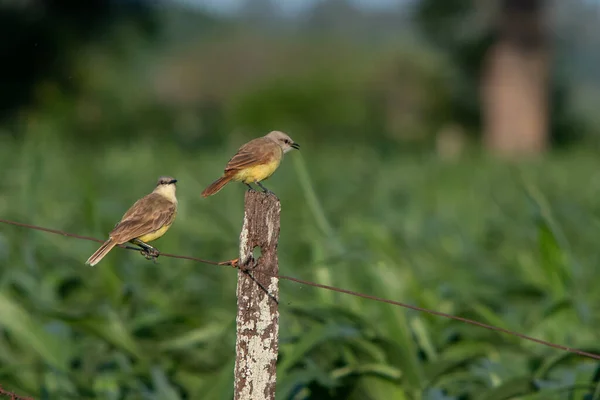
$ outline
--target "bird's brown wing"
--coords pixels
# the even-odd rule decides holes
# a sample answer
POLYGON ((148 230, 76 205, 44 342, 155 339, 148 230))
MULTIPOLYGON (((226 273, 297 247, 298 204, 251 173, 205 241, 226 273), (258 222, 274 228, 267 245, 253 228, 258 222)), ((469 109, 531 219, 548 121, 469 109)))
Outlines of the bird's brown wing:
POLYGON ((162 226, 171 222, 176 212, 176 205, 157 193, 151 193, 136 202, 125 214, 122 219, 110 233, 110 237, 119 244, 128 242, 133 239, 155 231, 161 228, 162 226))
POLYGON ((225 174, 229 173, 270 161, 277 153, 282 151, 279 145, 268 139, 264 138, 257 138, 243 145, 229 161, 226 166, 225 170, 225 174))

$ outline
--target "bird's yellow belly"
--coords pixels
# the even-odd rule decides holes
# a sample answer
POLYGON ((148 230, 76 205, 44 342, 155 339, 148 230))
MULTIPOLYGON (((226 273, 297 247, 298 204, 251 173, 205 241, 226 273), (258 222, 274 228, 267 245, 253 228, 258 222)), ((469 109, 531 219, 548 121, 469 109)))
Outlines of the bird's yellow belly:
POLYGON ((170 228, 171 224, 167 224, 155 231, 139 237, 138 239, 146 243, 153 241, 163 236, 167 231, 170 228))
POLYGON ((244 183, 252 183, 261 181, 266 179, 270 177, 275 171, 278 167, 280 163, 281 159, 276 159, 268 163, 254 166, 243 169, 236 173, 236 174, 233 178, 237 181, 241 181, 244 183))

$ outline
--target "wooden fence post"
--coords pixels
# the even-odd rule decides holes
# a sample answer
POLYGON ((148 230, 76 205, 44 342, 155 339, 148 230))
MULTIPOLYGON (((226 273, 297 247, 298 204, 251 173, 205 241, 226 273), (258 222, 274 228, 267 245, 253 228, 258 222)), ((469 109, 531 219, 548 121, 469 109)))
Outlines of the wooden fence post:
POLYGON ((243 226, 240 237, 240 269, 238 273, 237 296, 237 328, 234 388, 234 400, 275 400, 276 366, 278 352, 279 312, 277 299, 279 298, 278 283, 278 264, 277 249, 280 227, 280 217, 281 205, 276 196, 247 191, 245 197, 245 210, 243 226), (260 247, 261 255, 258 260, 249 263, 246 267, 251 268, 247 273, 244 269, 244 263, 251 259, 255 247, 260 247))

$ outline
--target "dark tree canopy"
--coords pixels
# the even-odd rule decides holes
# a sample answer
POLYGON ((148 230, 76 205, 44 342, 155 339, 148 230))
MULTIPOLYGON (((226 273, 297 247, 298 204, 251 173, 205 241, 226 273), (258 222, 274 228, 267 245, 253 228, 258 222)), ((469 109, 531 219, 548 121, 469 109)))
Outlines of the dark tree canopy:
MULTIPOLYGON (((500 39, 507 41, 524 51, 540 45, 554 46, 554 42, 557 38, 551 35, 546 37, 539 15, 550 3, 543 0, 494 0, 489 2, 470 0, 420 0, 416 3, 415 19, 423 35, 446 54, 459 69, 459 81, 456 85, 451 113, 455 120, 472 132, 478 134, 482 128, 481 106, 479 96, 479 88, 485 56, 492 46, 500 39)), ((551 110, 549 131, 551 140, 558 144, 574 143, 584 129, 576 116, 567 108, 569 93, 567 89, 568 83, 553 73, 549 83, 549 102, 551 110)))
POLYGON ((0 53, 0 119, 6 118, 11 112, 31 102, 34 87, 40 80, 49 79, 55 80, 66 90, 73 90, 67 78, 69 74, 69 55, 107 29, 115 22, 127 19, 134 21, 149 34, 155 27, 148 2, 141 0, 118 1, 114 0, 36 0, 24 4, 9 3, 0 6, 0 53))

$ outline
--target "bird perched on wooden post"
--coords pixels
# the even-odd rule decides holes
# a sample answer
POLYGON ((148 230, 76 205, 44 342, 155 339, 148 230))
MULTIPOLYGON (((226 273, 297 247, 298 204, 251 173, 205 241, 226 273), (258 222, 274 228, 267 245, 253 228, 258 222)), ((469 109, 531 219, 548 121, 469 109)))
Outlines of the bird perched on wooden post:
POLYGON ((250 184, 255 183, 266 193, 274 194, 260 183, 262 181, 268 179, 275 171, 279 166, 284 154, 294 149, 300 149, 299 144, 295 142, 286 134, 280 131, 273 131, 268 134, 260 138, 254 139, 240 147, 236 153, 229 161, 222 176, 210 185, 202 192, 202 196, 205 197, 215 194, 231 181, 235 181, 242 182, 250 188, 250 190, 254 190, 250 184))
POLYGON ((171 177, 164 176, 160 177, 154 190, 136 202, 123 216, 121 220, 109 234, 109 238, 85 263, 94 266, 115 246, 129 242, 140 247, 142 254, 149 259, 155 259, 159 254, 158 250, 147 243, 162 237, 170 227, 175 219, 177 212, 176 184, 177 180, 171 177))

